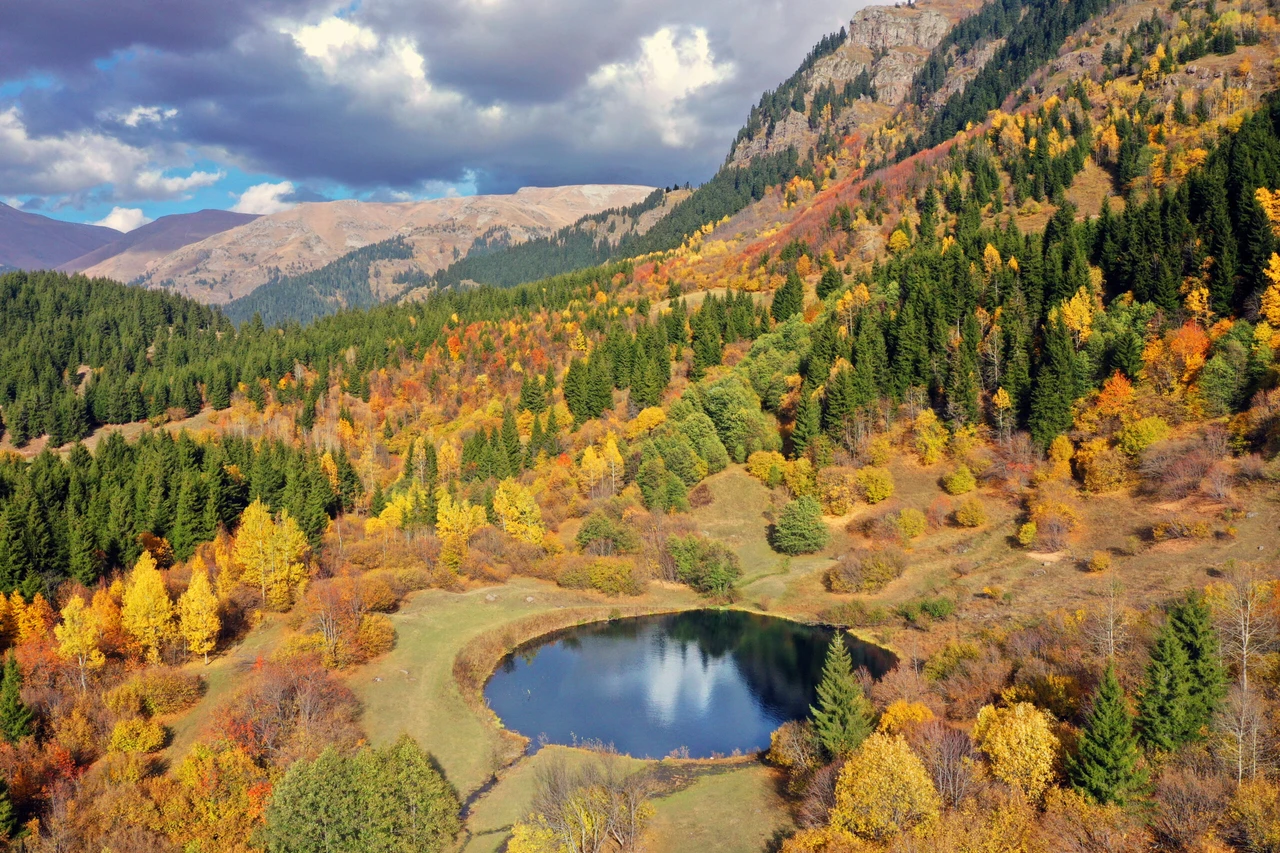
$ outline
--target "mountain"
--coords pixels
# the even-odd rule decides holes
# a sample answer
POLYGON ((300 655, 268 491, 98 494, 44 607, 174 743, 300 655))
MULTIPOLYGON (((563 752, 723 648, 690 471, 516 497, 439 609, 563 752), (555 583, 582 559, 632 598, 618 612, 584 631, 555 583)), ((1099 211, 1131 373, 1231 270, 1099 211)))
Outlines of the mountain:
POLYGON ((549 235, 589 214, 641 202, 654 188, 622 185, 587 185, 553 188, 523 188, 513 194, 448 198, 406 203, 343 201, 301 204, 291 210, 267 216, 181 248, 153 262, 136 281, 150 287, 164 287, 208 303, 223 303, 236 299, 277 278, 311 272, 361 247, 403 236, 413 248, 412 258, 399 260, 383 271, 388 283, 396 273, 413 272, 429 275, 466 255, 476 239, 498 227, 511 243, 549 235))
POLYGON ((119 281, 130 282, 144 275, 151 263, 187 245, 253 221, 258 216, 221 210, 207 209, 192 213, 163 216, 81 256, 58 266, 61 271, 83 272, 91 276, 112 278, 119 281))
POLYGON ((120 238, 121 232, 105 227, 68 222, 17 210, 0 202, 0 268, 6 267, 31 269, 57 267, 70 260, 95 250, 120 238))

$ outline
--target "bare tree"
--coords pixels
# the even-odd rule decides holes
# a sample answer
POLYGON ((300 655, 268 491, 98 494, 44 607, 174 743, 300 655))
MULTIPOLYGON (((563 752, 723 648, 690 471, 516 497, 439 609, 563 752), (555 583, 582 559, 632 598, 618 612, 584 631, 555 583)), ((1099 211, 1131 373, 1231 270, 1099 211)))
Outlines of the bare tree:
POLYGON ((1226 577, 1217 609, 1217 622, 1223 654, 1235 666, 1240 687, 1246 694, 1250 688, 1249 677, 1250 669, 1276 640, 1275 616, 1270 607, 1272 595, 1270 579, 1261 577, 1255 565, 1232 563, 1226 577))
POLYGON ((1091 614, 1086 630, 1087 637, 1096 654, 1112 662, 1128 643, 1129 633, 1124 606, 1123 587, 1119 580, 1114 580, 1109 584, 1102 605, 1091 614))
POLYGON ((910 737, 911 743, 927 768, 942 799, 950 807, 956 807, 976 786, 976 762, 972 741, 967 733, 936 720, 915 728, 910 737))
POLYGON ((539 768, 533 808, 543 824, 553 832, 563 848, 571 853, 600 853, 614 845, 624 853, 630 853, 638 849, 651 809, 648 803, 652 788, 643 774, 629 774, 617 763, 592 762, 572 771, 562 759, 554 758, 539 768))
POLYGON ((1219 717, 1218 727, 1221 734, 1221 749, 1220 753, 1234 775, 1237 783, 1254 778, 1268 766, 1266 744, 1267 726, 1261 701, 1255 692, 1251 692, 1237 684, 1230 692, 1226 705, 1219 717))
POLYGON ((1205 760, 1203 768, 1193 764, 1166 767, 1157 780, 1150 826, 1160 849, 1172 851, 1190 851, 1202 849, 1203 839, 1218 829, 1229 798, 1226 781, 1205 760))

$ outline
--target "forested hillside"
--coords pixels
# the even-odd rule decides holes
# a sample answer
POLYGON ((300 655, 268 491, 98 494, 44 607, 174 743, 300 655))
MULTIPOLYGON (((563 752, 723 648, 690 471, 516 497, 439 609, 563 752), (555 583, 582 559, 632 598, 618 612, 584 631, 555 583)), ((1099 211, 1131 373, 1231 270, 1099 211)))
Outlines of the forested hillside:
MULTIPOLYGON (((893 107, 872 97, 867 67, 841 66, 871 122, 845 134, 832 62, 847 36, 830 36, 752 110, 739 144, 805 121, 807 146, 730 163, 642 231, 635 223, 672 199, 668 193, 513 247, 499 233, 418 287, 414 301, 377 305, 369 270, 408 251, 402 240, 379 243, 233 303, 226 314, 168 294, 62 274, 13 272, 0 277, 0 652, 0 836, 20 850, 264 851, 383 850, 633 851, 775 849, 784 853, 1272 851, 1280 822, 1276 486, 1280 473, 1280 123, 1276 18, 1248 2, 1102 5, 994 1, 918 50, 908 102, 893 107), (637 760, 590 741, 535 749, 485 705, 485 679, 528 639, 582 623, 712 606, 852 629, 898 661, 881 679, 855 671, 842 643, 833 643, 809 716, 783 723, 761 755, 637 760)), ((898 9, 905 28, 922 10, 898 9)))

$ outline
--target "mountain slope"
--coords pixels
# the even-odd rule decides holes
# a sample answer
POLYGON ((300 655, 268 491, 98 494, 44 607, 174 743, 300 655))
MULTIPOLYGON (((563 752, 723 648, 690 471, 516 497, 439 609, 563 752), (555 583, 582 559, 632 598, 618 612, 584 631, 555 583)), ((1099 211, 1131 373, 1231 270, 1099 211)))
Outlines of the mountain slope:
POLYGON ((162 286, 209 303, 223 303, 245 295, 277 277, 311 272, 360 247, 402 236, 413 246, 413 260, 402 260, 395 272, 413 269, 428 275, 462 257, 478 237, 496 227, 506 228, 513 243, 548 235, 588 214, 642 201, 653 188, 615 185, 588 185, 556 188, 524 188, 513 194, 438 199, 411 203, 378 203, 347 201, 302 204, 285 212, 270 215, 182 248, 151 264, 139 282, 148 286, 162 286))
POLYGON ((187 245, 253 221, 258 216, 222 210, 207 209, 192 213, 164 216, 136 229, 109 243, 59 266, 62 271, 77 272, 129 282, 145 274, 150 263, 187 245))
POLYGON ((19 211, 0 202, 0 267, 27 268, 49 268, 58 266, 119 239, 121 232, 105 227, 67 222, 35 214, 19 211))

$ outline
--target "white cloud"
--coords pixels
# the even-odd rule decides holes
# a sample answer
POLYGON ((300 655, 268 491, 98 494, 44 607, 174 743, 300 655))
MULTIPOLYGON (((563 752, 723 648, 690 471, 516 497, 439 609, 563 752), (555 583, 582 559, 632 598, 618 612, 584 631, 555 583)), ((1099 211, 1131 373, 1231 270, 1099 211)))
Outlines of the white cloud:
POLYGON ((128 127, 135 128, 144 123, 160 124, 178 115, 178 110, 171 108, 163 108, 156 106, 144 106, 140 105, 135 107, 126 114, 117 114, 113 117, 128 127))
POLYGON ((589 79, 589 87, 605 94, 610 107, 638 111, 659 131, 663 144, 674 147, 681 147, 688 144, 698 127, 697 117, 683 109, 683 100, 699 90, 725 82, 734 76, 736 69, 732 62, 717 63, 711 49, 706 29, 698 26, 679 34, 671 27, 663 27, 651 35, 640 39, 640 56, 632 62, 607 64, 599 68, 589 79))
POLYGON ((195 171, 186 176, 166 176, 160 169, 141 172, 133 182, 139 189, 149 193, 151 197, 168 197, 177 196, 195 189, 211 186, 226 176, 222 171, 213 172, 195 171))
POLYGON ((147 217, 141 209, 131 208, 123 208, 117 206, 104 218, 92 224, 110 228, 127 233, 154 220, 147 217))
POLYGON ((265 215, 285 211, 294 207, 295 203, 284 200, 284 197, 294 193, 295 187, 291 181, 284 181, 277 183, 263 183, 251 186, 240 195, 236 204, 230 209, 234 212, 265 215))
POLYGON ((45 194, 74 192, 106 183, 128 184, 135 174, 147 166, 150 156, 148 152, 103 135, 82 131, 56 136, 34 137, 30 135, 17 107, 0 111, 0 185, 11 194, 45 194))
POLYGON ((413 40, 400 36, 383 37, 373 31, 343 18, 329 17, 317 24, 295 26, 282 30, 322 72, 328 83, 348 89, 368 100, 418 109, 454 104, 461 100, 456 94, 435 90, 428 78, 426 61, 413 40))

